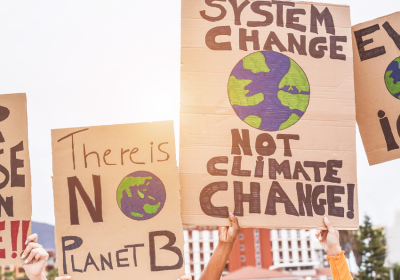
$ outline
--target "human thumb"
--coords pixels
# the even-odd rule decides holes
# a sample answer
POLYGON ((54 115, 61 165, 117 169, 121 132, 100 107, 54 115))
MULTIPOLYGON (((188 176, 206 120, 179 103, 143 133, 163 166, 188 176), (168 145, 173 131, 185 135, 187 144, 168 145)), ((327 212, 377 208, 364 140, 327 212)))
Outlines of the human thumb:
POLYGON ((324 222, 327 228, 330 233, 334 233, 335 231, 334 227, 333 226, 327 217, 324 217, 324 222))

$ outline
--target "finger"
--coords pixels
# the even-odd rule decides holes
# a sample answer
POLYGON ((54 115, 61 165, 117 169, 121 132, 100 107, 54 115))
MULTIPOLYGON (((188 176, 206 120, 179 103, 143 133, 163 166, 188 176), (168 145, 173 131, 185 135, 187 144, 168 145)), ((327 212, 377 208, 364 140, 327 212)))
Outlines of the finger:
POLYGON ((37 243, 38 239, 38 235, 36 233, 34 234, 33 234, 27 237, 27 241, 26 239, 25 244, 26 245, 31 242, 37 243))
POLYGON ((58 276, 60 277, 56 277, 55 280, 64 280, 71 279, 71 276, 58 276))
POLYGON ((46 251, 46 250, 42 248, 41 247, 37 253, 36 253, 35 257, 34 257, 36 261, 43 260, 47 260, 49 256, 49 255, 46 251))
POLYGON ((25 258, 24 264, 28 264, 29 263, 34 259, 36 255, 39 251, 41 249, 37 248, 36 248, 32 250, 31 249, 30 253, 26 259, 25 258))
POLYGON ((324 222, 327 227, 329 232, 331 233, 335 233, 335 230, 333 226, 330 221, 329 221, 327 217, 324 217, 324 222))
POLYGON ((220 234, 225 235, 226 235, 227 232, 229 227, 225 226, 221 226, 220 228, 219 226, 219 235, 222 235, 220 234))
POLYGON ((240 229, 239 223, 237 217, 235 216, 230 212, 229 213, 229 217, 231 225, 231 228, 232 226, 235 230, 239 231, 240 229))
POLYGON ((318 239, 318 237, 321 233, 321 230, 317 230, 315 235, 318 239))
POLYGON ((323 231, 322 236, 322 240, 325 240, 327 237, 329 232, 327 231, 323 231))
POLYGON ((42 248, 42 245, 41 245, 37 243, 31 243, 33 242, 29 243, 27 247, 25 249, 22 255, 21 256, 22 260, 23 259, 27 256, 28 256, 31 251, 32 250, 38 248, 42 248))
POLYGON ((326 235, 326 232, 328 231, 321 231, 318 237, 319 242, 320 241, 323 241, 326 235))

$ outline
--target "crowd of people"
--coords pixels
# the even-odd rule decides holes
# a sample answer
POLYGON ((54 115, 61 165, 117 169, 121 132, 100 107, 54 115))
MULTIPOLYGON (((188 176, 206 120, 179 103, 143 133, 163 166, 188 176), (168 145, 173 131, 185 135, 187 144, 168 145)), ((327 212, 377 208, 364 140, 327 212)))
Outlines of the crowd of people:
MULTIPOLYGON (((240 231, 239 221, 231 212, 229 216, 231 226, 227 227, 219 227, 219 242, 209 262, 201 276, 200 280, 219 280, 240 231)), ((327 230, 317 230, 316 237, 327 254, 327 260, 329 261, 333 279, 336 280, 351 280, 352 278, 344 253, 341 249, 339 241, 339 232, 333 226, 325 216, 324 220, 327 230)), ((24 267, 26 274, 30 280, 47 280, 44 271, 49 255, 38 242, 38 234, 31 234, 26 241, 27 246, 21 257, 24 261, 24 267)), ((58 276, 55 280, 63 280, 72 279, 71 276, 58 276)), ((177 280, 191 280, 192 276, 184 275, 177 280)))

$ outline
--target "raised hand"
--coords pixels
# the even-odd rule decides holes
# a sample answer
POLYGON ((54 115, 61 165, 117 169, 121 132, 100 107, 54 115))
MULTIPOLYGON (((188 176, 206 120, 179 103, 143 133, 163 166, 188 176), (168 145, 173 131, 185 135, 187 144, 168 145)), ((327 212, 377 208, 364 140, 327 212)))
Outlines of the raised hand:
POLYGON ((23 267, 27 275, 30 280, 41 280, 46 279, 43 273, 45 267, 49 256, 47 252, 43 248, 40 244, 37 243, 38 238, 37 234, 32 234, 27 238, 26 242, 27 246, 22 255, 21 258, 25 260, 23 267))
POLYGON ((317 230, 316 235, 315 235, 318 240, 325 251, 328 255, 329 256, 339 256, 342 250, 341 249, 339 241, 339 231, 335 230, 333 226, 326 216, 325 216, 324 221, 324 222, 327 228, 327 230, 317 230))
POLYGON ((228 243, 234 243, 240 231, 240 228, 237 217, 236 217, 231 213, 229 213, 229 218, 231 223, 231 227, 225 226, 227 227, 219 227, 219 242, 228 243))

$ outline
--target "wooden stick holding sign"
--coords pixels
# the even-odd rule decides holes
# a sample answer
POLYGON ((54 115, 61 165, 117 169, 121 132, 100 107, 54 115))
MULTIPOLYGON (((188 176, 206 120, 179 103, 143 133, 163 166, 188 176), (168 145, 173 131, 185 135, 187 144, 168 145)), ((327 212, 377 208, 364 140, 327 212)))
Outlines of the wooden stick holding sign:
POLYGON ((238 217, 243 227, 297 228, 324 228, 322 216, 328 216, 337 229, 358 229, 358 210, 356 176, 355 117, 350 10, 348 6, 286 1, 244 1, 182 0, 181 126, 180 155, 180 177, 182 188, 182 219, 185 224, 196 225, 226 225, 229 209, 238 217))
POLYGON ((52 135, 53 157, 53 184, 56 225, 55 229, 58 266, 61 275, 71 275, 73 279, 117 279, 122 278, 153 279, 176 279, 184 273, 183 256, 183 231, 180 215, 180 203, 178 173, 175 154, 175 147, 172 120, 167 122, 145 123, 53 130, 52 135))
POLYGON ((26 246, 25 242, 27 237, 31 233, 30 222, 32 213, 31 196, 31 185, 30 164, 28 146, 27 111, 27 103, 25 93, 19 94, 10 94, 0 95, 0 171, 1 175, 0 190, 0 265, 21 264, 24 262, 20 257, 26 246))

